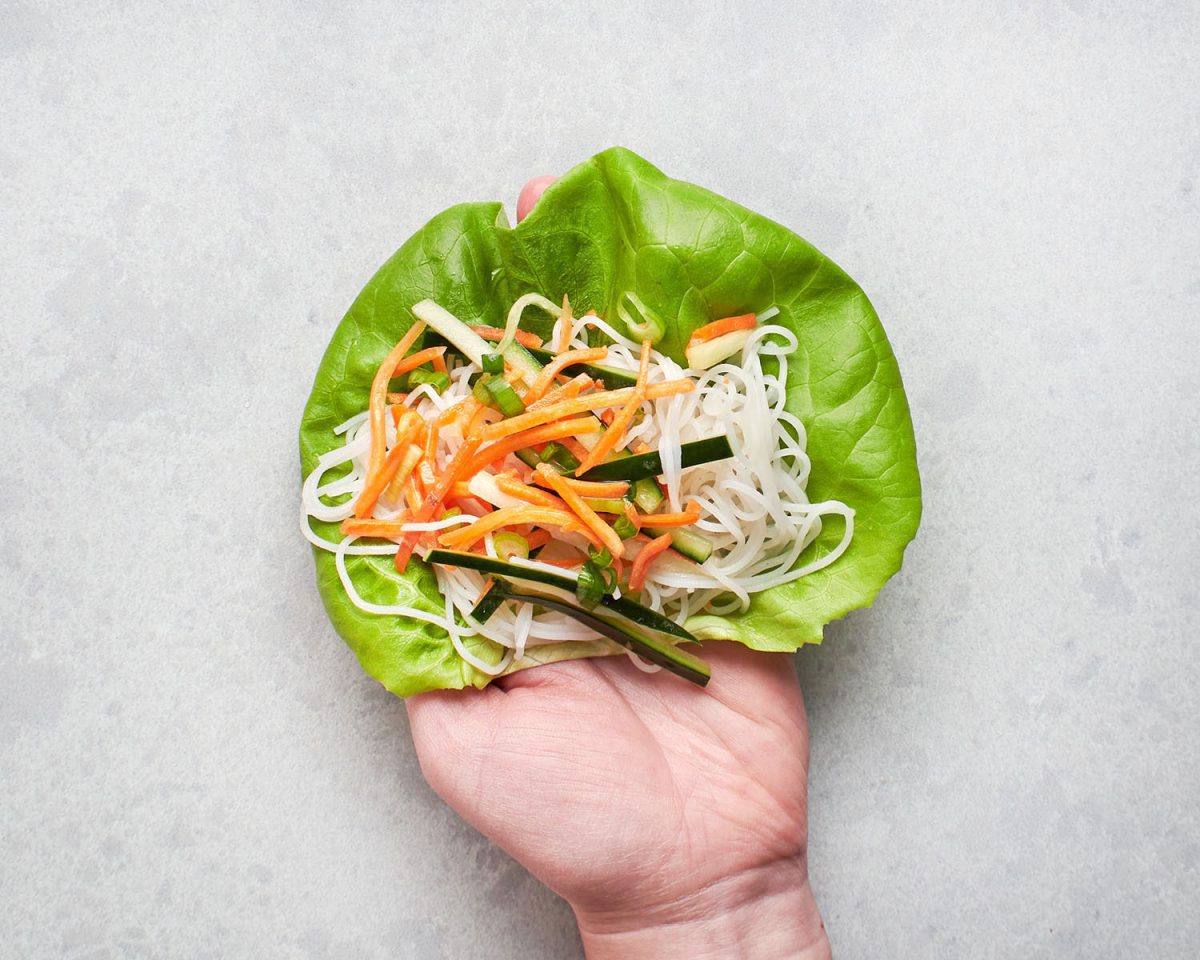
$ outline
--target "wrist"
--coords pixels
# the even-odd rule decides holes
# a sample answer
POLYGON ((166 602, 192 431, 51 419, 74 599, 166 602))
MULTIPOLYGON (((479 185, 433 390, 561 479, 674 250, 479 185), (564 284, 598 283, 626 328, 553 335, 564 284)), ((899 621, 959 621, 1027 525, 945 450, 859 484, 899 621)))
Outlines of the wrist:
POLYGON ((575 909, 587 960, 659 960, 663 957, 687 957, 691 960, 829 960, 830 948, 803 863, 790 861, 757 868, 708 884, 704 888, 666 903, 620 913, 575 909))

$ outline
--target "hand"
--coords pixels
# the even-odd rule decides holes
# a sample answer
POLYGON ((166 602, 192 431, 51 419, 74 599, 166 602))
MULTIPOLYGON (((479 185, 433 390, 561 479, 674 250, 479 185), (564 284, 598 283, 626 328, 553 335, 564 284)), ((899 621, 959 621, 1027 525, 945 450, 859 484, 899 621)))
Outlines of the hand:
POLYGON ((808 881, 806 861, 807 726, 801 694, 788 656, 754 652, 732 642, 709 642, 702 654, 712 665, 713 679, 705 690, 664 672, 645 675, 624 657, 554 663, 503 677, 484 690, 442 691, 408 700, 412 732, 423 772, 435 791, 454 809, 573 906, 588 958, 828 957, 829 949, 808 881))
MULTIPOLYGON (((808 732, 802 697, 788 656, 753 652, 735 643, 710 641, 703 649, 714 676, 705 690, 666 673, 645 675, 624 656, 550 664, 501 678, 484 690, 444 691, 407 700, 413 736, 423 772, 433 788, 456 811, 573 906, 589 960, 679 957, 828 958, 829 947, 806 874, 808 732)), ((524 219, 554 177, 538 177, 524 186, 517 204, 518 221, 524 219)))

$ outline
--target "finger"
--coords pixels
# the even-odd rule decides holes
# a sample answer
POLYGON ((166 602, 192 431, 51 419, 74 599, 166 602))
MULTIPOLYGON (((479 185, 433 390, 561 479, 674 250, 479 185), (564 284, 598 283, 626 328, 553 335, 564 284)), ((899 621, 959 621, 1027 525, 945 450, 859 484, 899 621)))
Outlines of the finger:
POLYGON ((558 178, 551 176, 538 176, 528 181, 520 192, 517 203, 517 222, 522 221, 532 210, 547 187, 558 178))
POLYGON ((482 753, 493 740, 498 728, 499 701, 505 694, 497 688, 489 687, 484 689, 443 690, 412 696, 405 700, 413 740, 423 775, 438 794, 455 806, 463 789, 463 771, 478 769, 482 753))

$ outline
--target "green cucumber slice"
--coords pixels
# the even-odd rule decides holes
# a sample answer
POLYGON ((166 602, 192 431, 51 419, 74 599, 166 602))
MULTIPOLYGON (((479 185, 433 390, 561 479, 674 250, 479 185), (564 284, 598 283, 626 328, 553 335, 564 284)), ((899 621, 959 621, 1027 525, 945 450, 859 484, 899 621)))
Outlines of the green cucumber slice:
MULTIPOLYGON (((581 479, 591 481, 638 480, 644 478, 659 476, 662 472, 661 458, 657 450, 647 453, 612 460, 597 465, 583 475, 581 479)), ((727 436, 721 435, 687 443, 681 446, 681 466, 685 468, 728 458, 734 455, 727 436)))

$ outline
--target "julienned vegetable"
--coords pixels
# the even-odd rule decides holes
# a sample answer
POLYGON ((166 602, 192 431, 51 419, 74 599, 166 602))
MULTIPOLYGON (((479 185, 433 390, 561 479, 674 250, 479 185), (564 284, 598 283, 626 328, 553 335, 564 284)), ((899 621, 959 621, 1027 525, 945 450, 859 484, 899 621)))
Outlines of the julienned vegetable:
MULTIPOLYGON (((358 495, 341 535, 394 541, 394 569, 405 574, 414 551, 430 563, 450 607, 442 623, 461 658, 483 673, 498 672, 526 651, 539 634, 595 643, 602 637, 621 642, 636 654, 645 646, 610 607, 616 601, 648 612, 632 620, 641 629, 650 614, 667 623, 732 602, 831 564, 851 543, 853 512, 840 503, 810 504, 804 493, 798 438, 780 404, 787 378, 779 361, 797 345, 786 329, 760 324, 753 313, 721 319, 700 328, 692 339, 703 344, 745 331, 743 364, 703 374, 677 368, 646 339, 631 342, 594 313, 575 320, 566 297, 562 309, 540 296, 528 295, 514 303, 504 330, 465 322, 437 304, 425 300, 413 309, 451 345, 421 349, 410 331, 390 353, 372 383, 403 370, 422 380, 421 363, 444 362, 448 384, 441 393, 374 395, 365 428, 369 454, 341 484, 358 495), (512 609, 530 596, 487 578, 500 574, 472 556, 574 571, 570 588, 535 616, 512 609), (557 317, 551 340, 561 349, 543 366, 520 342, 536 342, 512 322, 531 304, 557 317), (467 628, 507 648, 508 633, 497 619, 507 604, 513 617, 511 658, 492 665, 470 652, 460 635, 467 628), (841 516, 843 533, 831 549, 796 568, 799 558, 820 532, 822 517, 841 516), (569 370, 600 359, 633 379, 617 389, 569 370), (608 339, 605 347, 587 347, 595 328, 608 339), (776 358, 777 373, 766 373, 762 357, 776 358), (645 605, 621 597, 622 590, 644 598, 645 605), (454 551, 446 561, 435 547, 454 551), (496 350, 480 347, 493 338, 496 350)), ((677 661, 655 646, 650 661, 675 670, 677 661)), ((328 486, 313 489, 309 513, 315 517, 328 486)), ((347 572, 338 569, 349 597, 358 597, 347 572)), ((351 449, 359 440, 351 420, 345 427, 351 449)), ((679 672, 696 680, 694 657, 679 672)), ((650 313, 633 297, 642 317, 650 313)))
POLYGON ((787 649, 819 637, 822 623, 868 601, 898 563, 919 517, 919 491, 908 415, 893 358, 870 305, 846 276, 788 231, 701 190, 669 180, 627 151, 609 151, 562 178, 515 231, 497 224, 495 205, 465 205, 446 212, 401 251, 363 293, 330 346, 302 424, 306 536, 318 547, 319 582, 332 619, 370 672, 397 693, 486 682, 493 675, 551 660, 610 652, 619 640, 572 615, 613 617, 602 599, 590 615, 576 603, 580 572, 589 566, 606 592, 637 592, 642 608, 660 611, 704 637, 727 637, 764 649, 787 649), (541 603, 515 579, 464 567, 408 562, 441 541, 569 577, 572 588, 543 595, 571 611, 541 603), (488 353, 489 365, 522 405, 503 410, 485 383, 479 399, 471 391, 488 353), (657 472, 619 480, 590 471, 648 455, 658 455, 657 472), (723 436, 733 455, 683 466, 688 444, 723 436), (622 498, 549 480, 548 472, 561 480, 627 484, 622 498))

